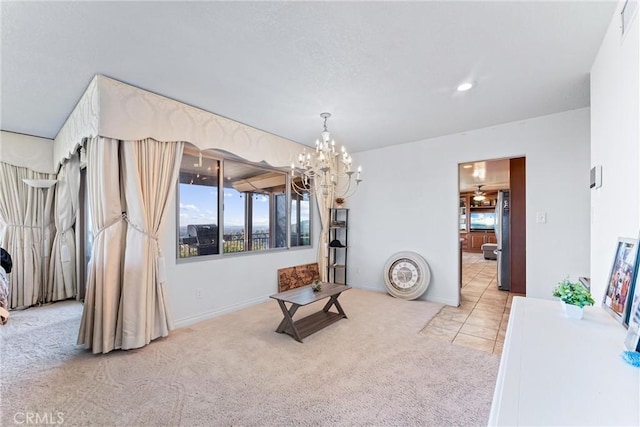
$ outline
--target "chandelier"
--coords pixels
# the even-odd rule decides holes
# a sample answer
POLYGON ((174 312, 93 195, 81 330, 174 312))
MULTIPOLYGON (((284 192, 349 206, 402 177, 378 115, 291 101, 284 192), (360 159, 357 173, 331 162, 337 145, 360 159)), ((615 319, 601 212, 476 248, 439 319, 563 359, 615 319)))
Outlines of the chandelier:
POLYGON ((326 112, 319 115, 325 120, 321 138, 316 140, 315 150, 310 152, 305 149, 298 157, 298 164, 292 163, 291 167, 292 187, 299 196, 314 191, 323 195, 346 198, 354 194, 361 180, 362 169, 359 165, 356 171, 352 170, 352 159, 343 145, 338 152, 335 141, 331 138, 327 126, 327 119, 331 117, 331 113, 326 112))

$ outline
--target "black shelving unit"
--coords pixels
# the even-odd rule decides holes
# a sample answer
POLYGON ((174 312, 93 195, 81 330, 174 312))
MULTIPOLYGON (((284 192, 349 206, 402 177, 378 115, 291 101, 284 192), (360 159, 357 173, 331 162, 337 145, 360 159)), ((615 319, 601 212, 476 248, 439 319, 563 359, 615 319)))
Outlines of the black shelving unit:
POLYGON ((329 222, 329 250, 327 272, 328 282, 347 285, 348 237, 348 218, 349 210, 345 208, 331 208, 329 222))

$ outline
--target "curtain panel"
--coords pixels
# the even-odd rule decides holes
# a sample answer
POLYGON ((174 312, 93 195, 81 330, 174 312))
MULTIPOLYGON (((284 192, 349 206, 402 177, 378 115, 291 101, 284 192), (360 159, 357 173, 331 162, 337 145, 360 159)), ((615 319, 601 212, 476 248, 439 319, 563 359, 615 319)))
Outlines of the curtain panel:
POLYGON ((314 180, 314 189, 320 220, 321 229, 320 231, 317 251, 317 259, 321 281, 327 281, 328 279, 327 273, 328 261, 328 241, 330 214, 329 210, 332 205, 334 197, 334 192, 333 187, 326 190, 321 187, 319 180, 314 180), (323 191, 327 191, 327 194, 323 194, 323 191))
POLYGON ((162 142, 151 139, 136 141, 122 141, 100 137, 87 141, 87 185, 94 239, 88 275, 86 295, 78 342, 96 353, 106 353, 115 349, 129 349, 142 347, 156 338, 168 335, 170 324, 163 286, 164 278, 164 262, 158 241, 158 234, 165 216, 168 201, 175 190, 184 144, 180 142, 162 142))
POLYGON ((58 181, 55 188, 54 221, 56 232, 52 249, 49 267, 49 278, 47 284, 46 302, 57 301, 75 297, 77 293, 76 264, 76 241, 73 226, 75 224, 79 201, 80 179, 80 161, 77 153, 63 164, 57 176, 58 181))
POLYGON ((87 285, 83 313, 77 342, 96 353, 106 353, 116 348, 116 330, 122 283, 122 259, 124 251, 125 230, 122 215, 123 211, 120 194, 119 151, 119 140, 97 137, 89 140, 87 144, 87 183, 90 214, 94 238, 91 257, 88 267, 87 285))
MULTIPOLYGON (((13 309, 28 307, 37 303, 41 297, 40 293, 42 278, 42 264, 41 260, 43 243, 42 224, 45 220, 45 236, 49 230, 48 220, 53 200, 54 191, 47 190, 45 198, 43 191, 29 186, 22 179, 54 179, 55 175, 35 172, 27 168, 15 166, 0 161, 0 180, 3 184, 5 191, 0 192, 0 246, 9 252, 13 259, 14 269, 9 276, 10 288, 9 307, 13 309), (39 205, 44 202, 45 218, 40 218, 39 205)), ((49 248, 45 248, 45 255, 49 252, 49 248)), ((45 243, 52 240, 45 239, 45 243)))
POLYGON ((175 190, 181 162, 183 147, 183 142, 169 143, 156 141, 150 138, 140 141, 122 141, 122 182, 124 190, 128 223, 124 259, 124 273, 119 321, 122 322, 118 329, 122 331, 122 349, 140 348, 156 338, 167 336, 170 329, 163 286, 164 278, 164 262, 158 240, 158 234, 168 208, 167 204, 175 190))

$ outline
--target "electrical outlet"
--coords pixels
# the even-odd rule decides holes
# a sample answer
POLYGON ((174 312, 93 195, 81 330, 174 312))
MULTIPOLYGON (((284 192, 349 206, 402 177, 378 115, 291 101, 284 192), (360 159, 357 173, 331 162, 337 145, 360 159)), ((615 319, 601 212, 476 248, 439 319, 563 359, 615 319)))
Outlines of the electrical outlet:
POLYGON ((202 297, 202 288, 196 288, 196 299, 201 299, 202 297))

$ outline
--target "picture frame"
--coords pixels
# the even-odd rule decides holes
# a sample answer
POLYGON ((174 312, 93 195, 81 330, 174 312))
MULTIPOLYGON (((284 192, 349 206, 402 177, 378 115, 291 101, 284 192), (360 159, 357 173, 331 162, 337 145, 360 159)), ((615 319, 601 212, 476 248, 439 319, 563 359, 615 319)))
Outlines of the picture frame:
POLYGON ((637 288, 634 296, 633 302, 628 321, 628 328, 624 343, 627 350, 640 352, 640 290, 637 288))
MULTIPOLYGON (((638 279, 638 274, 640 271, 640 256, 636 255, 636 277, 634 281, 634 289, 630 304, 631 309, 630 309, 627 321, 627 332, 624 343, 626 349, 631 351, 640 352, 640 287, 635 285, 638 279)), ((640 237, 639 239, 639 246, 640 244, 640 237)))
POLYGON ((631 303, 634 292, 637 264, 636 262, 638 250, 638 239, 626 238, 618 238, 614 259, 610 274, 602 301, 602 307, 618 321, 627 327, 628 325, 629 314, 631 310, 631 303))

